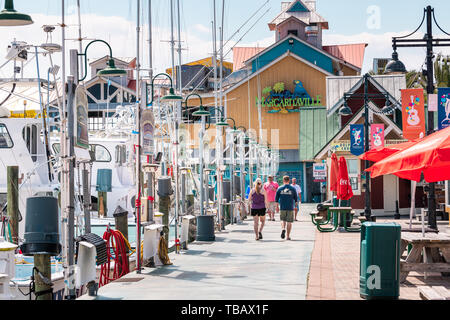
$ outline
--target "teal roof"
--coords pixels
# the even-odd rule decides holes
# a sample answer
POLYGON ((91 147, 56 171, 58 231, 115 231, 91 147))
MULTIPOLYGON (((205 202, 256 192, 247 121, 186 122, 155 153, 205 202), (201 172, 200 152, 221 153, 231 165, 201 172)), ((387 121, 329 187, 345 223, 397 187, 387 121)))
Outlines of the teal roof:
POLYGON ((301 2, 297 1, 287 12, 310 12, 301 2))
POLYGON ((313 64, 330 73, 333 74, 332 58, 319 50, 291 35, 269 49, 264 51, 252 61, 252 72, 256 72, 260 69, 269 64, 284 54, 289 51, 313 64), (289 40, 294 40, 293 45, 289 44, 289 40))
POLYGON ((311 108, 300 108, 300 117, 299 152, 300 161, 313 161, 316 155, 340 130, 339 117, 336 113, 327 118, 327 112, 326 107, 315 107, 311 108))

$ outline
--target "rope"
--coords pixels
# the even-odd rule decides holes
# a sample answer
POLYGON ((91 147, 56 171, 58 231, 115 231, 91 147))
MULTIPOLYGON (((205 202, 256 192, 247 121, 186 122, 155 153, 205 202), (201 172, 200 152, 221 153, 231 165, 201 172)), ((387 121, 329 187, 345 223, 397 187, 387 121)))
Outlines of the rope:
POLYGON ((104 233, 103 238, 107 243, 107 262, 101 266, 101 273, 100 277, 99 286, 100 287, 120 278, 125 275, 129 273, 129 265, 127 251, 127 245, 130 249, 128 242, 121 232, 113 230, 108 227, 106 232, 104 233), (111 278, 111 260, 114 260, 114 265, 113 274, 111 278))
POLYGON ((165 238, 162 233, 159 241, 159 245, 158 254, 161 261, 164 265, 172 265, 172 263, 168 255, 168 247, 165 238))

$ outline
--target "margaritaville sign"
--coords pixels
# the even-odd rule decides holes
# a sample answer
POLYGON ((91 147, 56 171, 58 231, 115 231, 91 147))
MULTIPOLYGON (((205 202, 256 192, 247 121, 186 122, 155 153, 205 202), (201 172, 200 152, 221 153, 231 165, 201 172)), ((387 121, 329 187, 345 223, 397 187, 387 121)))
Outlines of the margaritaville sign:
POLYGON ((283 82, 278 82, 273 87, 267 87, 262 91, 263 97, 260 99, 256 97, 256 105, 269 109, 267 113, 286 113, 299 112, 300 107, 308 107, 321 106, 321 96, 319 95, 314 98, 311 97, 304 88, 302 82, 298 80, 294 80, 295 88, 293 92, 286 90, 283 82))

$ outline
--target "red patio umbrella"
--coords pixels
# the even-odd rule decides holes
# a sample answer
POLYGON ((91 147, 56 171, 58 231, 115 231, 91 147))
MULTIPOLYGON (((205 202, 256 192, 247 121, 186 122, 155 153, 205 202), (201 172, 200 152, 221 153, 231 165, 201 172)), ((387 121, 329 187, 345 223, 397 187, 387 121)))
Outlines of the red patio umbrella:
POLYGON ((383 147, 372 149, 367 152, 363 154, 359 157, 361 160, 368 160, 373 162, 377 162, 382 160, 391 155, 396 153, 397 152, 405 149, 411 146, 417 142, 419 140, 412 140, 406 142, 393 145, 392 145, 388 147, 383 147))
POLYGON ((348 174, 346 159, 342 156, 339 160, 339 175, 338 179, 339 183, 338 182, 337 198, 341 200, 349 200, 353 195, 351 185, 348 174))
POLYGON ((329 181, 330 185, 330 191, 336 191, 337 193, 338 188, 338 184, 339 168, 337 156, 334 152, 331 157, 330 177, 329 181))
POLYGON ((376 163, 371 167, 367 169, 373 178, 382 175, 393 174, 401 178, 420 182, 422 172, 427 182, 435 182, 439 181, 450 180, 450 126, 432 134, 418 141, 411 146, 388 157, 376 163))

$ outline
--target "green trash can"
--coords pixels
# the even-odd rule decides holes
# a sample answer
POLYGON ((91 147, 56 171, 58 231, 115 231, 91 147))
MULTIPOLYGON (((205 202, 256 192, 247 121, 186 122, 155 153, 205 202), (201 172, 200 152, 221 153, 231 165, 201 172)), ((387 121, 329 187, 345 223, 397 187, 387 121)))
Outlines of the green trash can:
POLYGON ((398 299, 399 295, 400 259, 401 255, 400 251, 401 231, 401 226, 396 223, 382 223, 366 222, 361 227, 360 262, 360 296, 365 299, 369 300, 378 299, 398 299))

